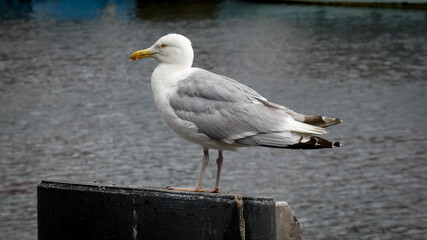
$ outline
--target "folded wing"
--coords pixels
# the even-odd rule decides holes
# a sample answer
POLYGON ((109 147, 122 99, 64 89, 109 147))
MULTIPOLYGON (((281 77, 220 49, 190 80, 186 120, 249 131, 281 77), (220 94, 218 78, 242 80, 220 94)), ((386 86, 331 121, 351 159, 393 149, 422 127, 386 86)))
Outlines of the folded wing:
POLYGON ((327 132, 323 128, 341 122, 341 120, 319 116, 308 116, 297 113, 283 106, 270 102, 252 89, 232 79, 200 69, 186 79, 180 81, 177 86, 176 92, 170 96, 170 103, 178 117, 195 125, 200 132, 215 140, 230 144, 236 143, 242 145, 255 146, 298 148, 316 148, 329 146, 331 147, 335 144, 319 137, 312 137, 313 134, 322 134, 327 132))

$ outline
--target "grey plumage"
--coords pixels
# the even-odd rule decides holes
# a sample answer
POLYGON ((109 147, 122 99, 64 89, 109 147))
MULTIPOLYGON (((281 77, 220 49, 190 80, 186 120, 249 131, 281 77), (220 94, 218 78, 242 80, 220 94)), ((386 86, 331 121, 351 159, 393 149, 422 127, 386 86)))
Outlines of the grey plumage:
MULTIPOLYGON (((340 120, 318 116, 306 116, 295 112, 283 106, 268 101, 254 90, 232 79, 203 70, 199 69, 188 78, 180 81, 177 86, 176 93, 170 96, 170 104, 179 118, 194 123, 200 132, 215 140, 227 143, 237 143, 242 145, 255 146, 284 147, 305 142, 310 143, 310 133, 324 133, 323 127, 329 126, 341 122, 340 120), (294 120, 300 123, 293 128, 292 124, 296 124, 294 120), (289 128, 283 126, 288 122, 289 128)), ((308 144, 314 148, 318 148, 320 144, 308 144)), ((331 142, 330 147, 335 146, 331 142)))

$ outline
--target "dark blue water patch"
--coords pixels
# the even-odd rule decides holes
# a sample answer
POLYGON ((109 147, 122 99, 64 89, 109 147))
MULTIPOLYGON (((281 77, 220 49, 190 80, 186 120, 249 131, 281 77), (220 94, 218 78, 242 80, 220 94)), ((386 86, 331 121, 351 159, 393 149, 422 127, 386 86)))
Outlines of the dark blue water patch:
POLYGON ((27 19, 50 20, 54 19, 59 21, 72 20, 87 20, 97 18, 107 14, 113 13, 115 15, 119 18, 127 18, 134 7, 134 1, 118 0, 96 0, 92 1, 76 0, 64 0, 54 1, 44 0, 22 1, 4 1, 2 0, 0 6, 0 20, 27 19))

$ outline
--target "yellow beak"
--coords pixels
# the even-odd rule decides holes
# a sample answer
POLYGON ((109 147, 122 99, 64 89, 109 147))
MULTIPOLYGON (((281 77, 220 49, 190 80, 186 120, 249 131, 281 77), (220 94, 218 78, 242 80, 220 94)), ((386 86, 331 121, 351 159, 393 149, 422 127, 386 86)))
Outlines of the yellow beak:
POLYGON ((147 58, 152 56, 155 53, 151 52, 148 52, 147 49, 143 49, 145 50, 140 50, 133 53, 130 57, 131 60, 139 60, 143 58, 147 58))

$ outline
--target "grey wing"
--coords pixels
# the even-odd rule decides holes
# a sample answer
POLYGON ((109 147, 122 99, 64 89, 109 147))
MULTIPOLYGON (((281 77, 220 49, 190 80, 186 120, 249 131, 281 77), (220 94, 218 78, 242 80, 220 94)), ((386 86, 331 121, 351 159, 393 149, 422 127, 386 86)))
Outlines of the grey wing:
MULTIPOLYGON (((274 107, 268 106, 262 102, 269 102, 255 91, 250 88, 231 79, 202 70, 201 69, 187 79, 180 81, 177 87, 176 93, 170 96, 170 104, 179 118, 194 123, 197 127, 199 132, 204 133, 212 139, 230 143, 256 135, 268 133, 279 133, 292 135, 292 132, 299 132, 308 134, 319 133, 324 133, 324 129, 295 121, 288 113, 286 108, 274 107)), ((293 136, 289 143, 294 142, 297 136, 293 136)))

